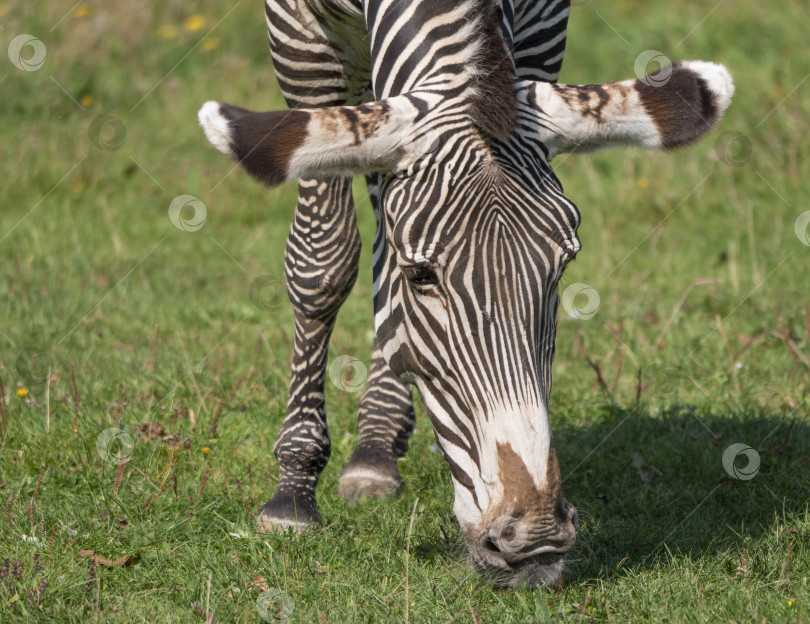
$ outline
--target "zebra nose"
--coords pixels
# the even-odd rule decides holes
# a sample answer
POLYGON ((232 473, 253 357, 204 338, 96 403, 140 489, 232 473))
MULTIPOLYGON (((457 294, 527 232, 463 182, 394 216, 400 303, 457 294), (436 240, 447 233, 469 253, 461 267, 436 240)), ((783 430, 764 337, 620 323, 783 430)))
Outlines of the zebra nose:
POLYGON ((511 565, 531 556, 537 545, 531 543, 529 527, 519 519, 511 516, 501 516, 492 523, 487 533, 482 536, 480 543, 480 552, 488 558, 496 565, 511 565))
POLYGON ((520 518, 508 515, 498 517, 481 537, 478 544, 480 553, 493 565, 500 567, 513 566, 527 559, 542 556, 564 555, 573 545, 578 517, 575 508, 566 502, 558 511, 556 519, 550 522, 543 522, 532 516, 520 518))

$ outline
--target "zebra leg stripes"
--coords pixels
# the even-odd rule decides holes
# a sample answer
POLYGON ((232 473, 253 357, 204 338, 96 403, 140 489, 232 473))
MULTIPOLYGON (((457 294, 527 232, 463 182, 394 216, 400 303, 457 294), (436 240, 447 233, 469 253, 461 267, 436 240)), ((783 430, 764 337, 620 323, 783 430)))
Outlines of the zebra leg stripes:
POLYGON ((257 521, 260 529, 267 530, 278 527, 292 527, 299 531, 311 523, 322 522, 315 500, 315 488, 320 474, 328 461, 331 450, 324 404, 324 387, 328 345, 339 309, 356 281, 361 243, 357 229, 350 179, 346 178, 300 180, 298 204, 288 240, 285 266, 289 297, 293 305, 295 320, 294 352, 287 414, 273 450, 279 465, 279 485, 271 500, 264 505, 257 521))
MULTIPOLYGON (((375 345, 368 379, 358 410, 359 442, 340 477, 339 494, 352 503, 364 497, 374 497, 386 495, 396 495, 400 492, 402 480, 397 465, 397 457, 403 457, 408 447, 408 440, 414 428, 414 412, 410 386, 398 378, 384 360, 381 349, 381 335, 375 332, 375 345)), ((376 174, 366 176, 369 195, 377 221, 377 230, 374 243, 374 282, 378 282, 382 266, 386 259, 384 253, 385 239, 384 218, 381 212, 379 178, 376 174)))

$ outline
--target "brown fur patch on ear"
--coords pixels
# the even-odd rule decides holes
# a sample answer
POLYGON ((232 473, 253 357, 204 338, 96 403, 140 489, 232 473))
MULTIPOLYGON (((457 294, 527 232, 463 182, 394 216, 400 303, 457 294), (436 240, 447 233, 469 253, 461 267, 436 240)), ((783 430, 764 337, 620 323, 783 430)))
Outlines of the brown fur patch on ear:
POLYGON ((220 107, 220 112, 229 122, 231 133, 229 141, 234 151, 234 157, 252 177, 265 184, 272 186, 280 183, 288 179, 289 163, 296 150, 302 145, 306 137, 310 114, 299 110, 278 111, 259 113, 223 103, 220 107))
POLYGON ((646 112, 654 121, 661 136, 661 148, 668 149, 685 145, 697 140, 712 128, 719 118, 719 112, 714 96, 705 80, 694 72, 675 63, 670 67, 663 68, 643 79, 636 80, 635 86, 646 112), (660 86, 654 86, 656 81, 664 82, 666 73, 672 71, 668 81, 660 86))
POLYGON ((477 60, 479 74, 477 82, 477 93, 472 102, 473 119, 475 124, 486 134, 501 141, 506 141, 511 133, 517 118, 517 98, 515 92, 515 71, 511 55, 504 40, 499 13, 482 3, 482 49, 477 60))

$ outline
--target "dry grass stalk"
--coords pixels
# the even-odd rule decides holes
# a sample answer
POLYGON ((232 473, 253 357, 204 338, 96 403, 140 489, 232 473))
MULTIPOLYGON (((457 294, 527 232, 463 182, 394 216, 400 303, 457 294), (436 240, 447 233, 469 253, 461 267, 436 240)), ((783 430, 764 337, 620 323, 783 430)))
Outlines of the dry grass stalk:
POLYGON ((701 278, 696 280, 684 290, 680 298, 673 308, 661 331, 655 340, 654 345, 660 349, 663 345, 663 340, 674 322, 679 312, 689 295, 696 286, 716 284, 722 284, 724 280, 716 279, 701 278))
POLYGON ((226 491, 227 496, 230 497, 231 494, 230 491, 227 474, 224 468, 222 468, 221 471, 222 476, 226 491))
POLYGON ((410 545, 414 520, 419 500, 418 496, 414 503, 408 529, 405 558, 405 620, 406 624, 409 624, 409 607, 410 603, 409 596, 409 571, 410 549, 410 545))
POLYGON ((234 478, 237 489, 240 499, 248 512, 252 519, 255 520, 255 516, 247 500, 244 496, 240 481, 235 474, 234 478))
POLYGON ((639 405, 643 390, 642 379, 642 369, 640 366, 637 370, 637 377, 635 398, 634 405, 637 406, 639 405))
POLYGON ((50 468, 46 469, 48 470, 42 469, 40 472, 35 489, 34 497, 33 502, 35 506, 39 497, 42 482, 45 476, 50 472, 50 468))
POLYGON ((209 430, 209 437, 213 438, 216 437, 217 429, 217 423, 224 407, 233 400, 238 390, 246 378, 250 371, 250 370, 241 375, 232 389, 226 401, 219 403, 217 410, 212 420, 209 430))
POLYGON ((51 373, 51 369, 49 366, 48 368, 46 384, 46 395, 45 399, 46 407, 46 425, 45 432, 46 434, 50 433, 50 393, 51 373))
POLYGON ((736 360, 732 352, 728 337, 722 322, 721 316, 718 314, 716 317, 716 321, 717 327, 723 341, 729 360, 732 377, 737 395, 740 396, 742 393, 737 371, 736 360))
POLYGON ((32 536, 35 532, 35 528, 34 513, 33 515, 34 510, 33 506, 30 501, 26 501, 26 505, 28 513, 32 536))
POLYGON ((74 367, 71 365, 70 369, 73 393, 74 413, 74 417, 73 430, 76 435, 78 432, 78 422, 80 402, 80 397, 76 382, 75 371, 74 367))
POLYGON ((157 492, 147 503, 144 510, 145 511, 151 508, 151 507, 160 496, 170 487, 170 483, 164 483, 157 492))
POLYGON ((199 497, 202 498, 204 492, 208 477, 209 470, 209 466, 206 466, 202 477, 199 492, 199 497))
POLYGON ((117 497, 120 486, 125 470, 126 462, 119 462, 116 468, 116 471, 114 485, 114 497, 117 497))
POLYGON ((13 501, 13 497, 11 494, 6 501, 6 505, 5 509, 7 521, 9 528, 13 529, 13 525, 12 520, 10 508, 11 502, 13 501))
POLYGON ((603 377, 600 364, 596 363, 586 355, 586 361, 590 367, 594 370, 599 387, 605 399, 610 403, 614 403, 613 397, 603 377))
POLYGON ((5 393, 4 386, 2 380, 2 376, 0 376, 0 424, 2 427, 1 433, 5 433, 7 426, 7 417, 5 399, 5 393))

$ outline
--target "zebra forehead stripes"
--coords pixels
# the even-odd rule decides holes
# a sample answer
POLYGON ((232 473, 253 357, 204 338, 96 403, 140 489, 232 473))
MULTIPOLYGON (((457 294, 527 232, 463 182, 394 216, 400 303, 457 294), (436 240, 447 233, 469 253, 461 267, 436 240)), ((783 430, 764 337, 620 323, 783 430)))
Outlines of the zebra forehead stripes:
POLYGON ((414 420, 408 382, 418 386, 454 481, 456 513, 475 565, 503 584, 551 584, 559 578, 563 557, 575 540, 576 510, 564 500, 548 414, 560 274, 580 247, 576 232, 581 215, 565 195, 548 162, 557 154, 624 145, 663 150, 694 142, 716 124, 735 91, 724 67, 695 61, 678 63, 647 77, 606 84, 576 86, 555 84, 563 59, 570 2, 564 0, 267 0, 266 12, 275 70, 292 111, 260 113, 210 101, 200 109, 199 120, 210 142, 265 185, 300 177, 298 205, 287 248, 286 273, 297 324, 288 412, 274 449, 279 467, 278 489, 257 520, 262 530, 321 523, 313 492, 330 452, 323 399, 327 346, 338 310, 354 283, 360 249, 348 176, 366 173, 378 227, 374 242, 375 343, 371 374, 358 411, 360 441, 340 478, 340 493, 351 501, 366 495, 397 494, 402 483, 395 459, 405 451, 414 420), (364 103, 370 86, 374 101, 364 103))

